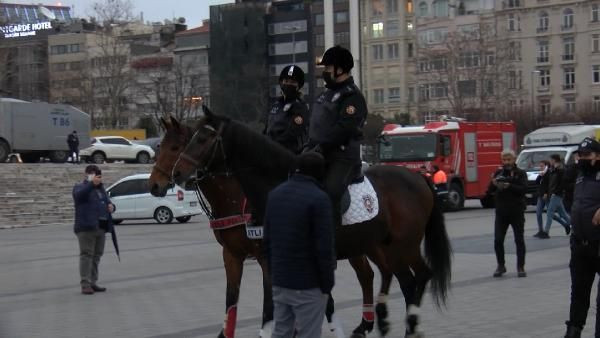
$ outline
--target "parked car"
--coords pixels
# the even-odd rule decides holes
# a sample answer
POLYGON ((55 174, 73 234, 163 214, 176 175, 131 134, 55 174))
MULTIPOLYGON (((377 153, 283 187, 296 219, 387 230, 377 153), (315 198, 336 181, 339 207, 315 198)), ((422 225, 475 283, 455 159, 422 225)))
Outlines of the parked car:
POLYGON ((175 219, 181 223, 188 222, 192 216, 202 214, 202 211, 198 203, 197 197, 193 189, 188 190, 176 185, 169 189, 165 197, 154 197, 150 192, 150 188, 148 184, 150 173, 127 176, 121 179, 109 187, 107 191, 111 200, 116 206, 113 216, 115 224, 120 224, 123 220, 144 219, 155 219, 158 223, 165 224, 169 224, 175 219))
POLYGON ((110 161, 121 160, 142 163, 149 163, 155 156, 154 150, 150 147, 146 145, 136 144, 131 142, 125 138, 118 136, 105 136, 103 137, 96 137, 91 139, 91 146, 80 151, 80 158, 85 161, 101 164, 105 161, 110 161))
POLYGON ((154 137, 152 138, 148 138, 144 140, 137 140, 133 141, 134 143, 144 145, 150 146, 154 151, 157 157, 158 157, 159 153, 160 142, 162 141, 162 137, 154 137))

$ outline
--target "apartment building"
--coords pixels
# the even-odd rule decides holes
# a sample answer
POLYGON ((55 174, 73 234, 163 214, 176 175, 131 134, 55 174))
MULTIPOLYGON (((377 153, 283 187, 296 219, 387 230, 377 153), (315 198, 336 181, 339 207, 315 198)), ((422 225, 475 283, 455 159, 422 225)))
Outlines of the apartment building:
POLYGON ((571 114, 579 110, 592 110, 600 113, 600 1, 554 0, 506 0, 497 2, 496 13, 499 26, 505 28, 514 42, 521 47, 517 63, 522 76, 523 87, 528 93, 522 97, 523 105, 533 108, 533 113, 543 120, 553 114, 571 114))

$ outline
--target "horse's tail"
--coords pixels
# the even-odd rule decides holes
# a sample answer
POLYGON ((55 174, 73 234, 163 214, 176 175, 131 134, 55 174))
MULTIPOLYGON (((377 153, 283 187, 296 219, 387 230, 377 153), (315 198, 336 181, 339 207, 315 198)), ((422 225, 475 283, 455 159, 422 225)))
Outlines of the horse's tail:
POLYGON ((447 292, 450 286, 451 276, 451 260, 452 252, 451 245, 446 230, 444 217, 441 202, 437 197, 434 186, 428 179, 424 177, 428 184, 433 195, 434 203, 425 232, 425 241, 424 246, 426 259, 429 264, 433 274, 431 282, 431 288, 434 299, 438 307, 445 305, 447 297, 447 292))

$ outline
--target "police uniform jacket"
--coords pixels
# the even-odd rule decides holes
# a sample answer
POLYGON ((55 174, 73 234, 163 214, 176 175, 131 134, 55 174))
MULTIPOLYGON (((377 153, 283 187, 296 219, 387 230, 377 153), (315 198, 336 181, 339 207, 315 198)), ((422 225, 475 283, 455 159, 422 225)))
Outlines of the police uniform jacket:
POLYGON ((586 174, 582 173, 576 179, 573 205, 571 209, 571 218, 573 235, 576 239, 581 240, 595 241, 600 240, 600 226, 593 225, 592 220, 595 213, 600 207, 600 168, 586 174))
POLYGON ((362 139, 362 129, 365 123, 367 115, 367 106, 364 97, 354 82, 353 77, 350 78, 327 89, 317 98, 312 110, 309 131, 310 146, 320 146, 326 160, 337 159, 346 159, 360 162, 360 143, 362 139))
POLYGON ((300 153, 304 144, 307 140, 308 132, 307 124, 308 120, 308 105, 302 99, 286 100, 282 95, 272 107, 267 117, 266 126, 264 132, 269 138, 282 145, 292 152, 296 154, 300 153))

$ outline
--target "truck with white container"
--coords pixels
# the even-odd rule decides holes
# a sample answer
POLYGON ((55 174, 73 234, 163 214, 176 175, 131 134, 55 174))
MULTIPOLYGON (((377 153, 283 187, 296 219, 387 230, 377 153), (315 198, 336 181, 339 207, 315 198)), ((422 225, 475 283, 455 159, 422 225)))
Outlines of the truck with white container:
POLYGON ((600 125, 566 124, 561 124, 540 128, 526 135, 523 140, 522 150, 517 159, 517 166, 527 172, 528 180, 527 197, 529 204, 535 204, 537 197, 537 187, 536 180, 540 172, 539 165, 542 160, 548 160, 552 154, 558 154, 566 165, 574 162, 574 158, 573 153, 581 142, 587 137, 600 139, 600 125))
POLYGON ((69 105, 38 102, 30 102, 7 98, 0 98, 0 163, 5 163, 10 153, 19 153, 23 162, 35 162, 42 158, 49 158, 52 162, 59 163, 66 162, 70 155, 67 140, 68 134, 76 130, 80 141, 80 150, 90 146, 90 118, 88 114, 76 108, 69 105))

